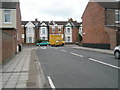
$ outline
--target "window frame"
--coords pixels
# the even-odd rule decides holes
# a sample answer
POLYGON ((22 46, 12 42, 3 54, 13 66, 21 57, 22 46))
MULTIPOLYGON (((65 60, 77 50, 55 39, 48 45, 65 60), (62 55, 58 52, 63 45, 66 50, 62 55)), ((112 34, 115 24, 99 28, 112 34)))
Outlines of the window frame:
POLYGON ((45 35, 46 33, 46 28, 41 28, 41 34, 45 35), (44 30, 44 34, 43 32, 44 30))
POLYGON ((12 24, 12 10, 4 10, 4 21, 3 19, 4 23, 5 24, 12 24), (6 15, 9 15, 9 21, 7 23, 6 19, 6 15), (7 12, 5 11, 9 11, 9 13, 7 12))
POLYGON ((115 10, 115 23, 120 23, 120 10, 115 10))

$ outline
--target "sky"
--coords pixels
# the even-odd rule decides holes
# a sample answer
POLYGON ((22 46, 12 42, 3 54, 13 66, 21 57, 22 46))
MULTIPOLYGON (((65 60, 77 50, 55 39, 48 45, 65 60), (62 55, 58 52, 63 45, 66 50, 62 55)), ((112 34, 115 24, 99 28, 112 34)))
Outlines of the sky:
POLYGON ((73 18, 73 20, 77 20, 77 21, 81 22, 81 17, 84 11, 89 0, 20 0, 20 5, 21 9, 22 19, 24 21, 34 21, 36 17, 39 21, 66 21, 69 19, 67 18, 73 18))

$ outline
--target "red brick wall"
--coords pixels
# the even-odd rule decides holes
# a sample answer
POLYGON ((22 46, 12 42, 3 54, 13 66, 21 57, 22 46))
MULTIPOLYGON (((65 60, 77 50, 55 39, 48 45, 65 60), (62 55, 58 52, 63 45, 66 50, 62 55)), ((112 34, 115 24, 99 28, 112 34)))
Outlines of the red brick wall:
POLYGON ((109 35, 110 46, 112 46, 109 48, 114 49, 117 44, 116 41, 117 43, 116 38, 117 40, 116 34, 116 30, 115 30, 111 28, 105 27, 105 30, 109 35))
POLYGON ((13 37, 13 35, 9 33, 3 32, 2 33, 2 61, 3 61, 7 59, 13 55, 15 54, 15 46, 16 48, 15 43, 15 37, 13 37))
POLYGON ((58 27, 55 28, 55 33, 52 33, 52 27, 49 27, 49 34, 62 34, 64 33, 63 27, 61 27, 61 32, 59 33, 58 31, 58 27))
POLYGON ((105 31, 104 30, 105 20, 105 16, 104 12, 105 14, 104 8, 103 8, 98 4, 94 2, 89 2, 88 6, 87 7, 85 12, 84 13, 82 18, 83 22, 83 32, 84 34, 83 39, 83 43, 100 43, 107 44, 111 43, 109 41, 109 36, 107 32, 105 31))
MULTIPOLYGON (((14 54, 17 53, 17 35, 16 30, 4 30, 3 32, 7 33, 8 34, 13 36, 14 43, 13 41, 14 45, 13 43, 14 46, 13 51, 14 54)), ((3 41, 4 41, 4 40, 3 39, 3 41)), ((9 47, 8 46, 8 48, 9 48, 9 47)))
POLYGON ((77 28, 73 28, 72 31, 72 38, 73 42, 71 43, 76 43, 78 41, 78 37, 79 29, 77 28))
POLYGON ((22 44, 22 35, 21 37, 22 33, 21 20, 21 14, 20 7, 20 3, 18 1, 16 9, 16 14, 17 18, 16 16, 17 29, 18 36, 17 45, 20 44, 22 44))

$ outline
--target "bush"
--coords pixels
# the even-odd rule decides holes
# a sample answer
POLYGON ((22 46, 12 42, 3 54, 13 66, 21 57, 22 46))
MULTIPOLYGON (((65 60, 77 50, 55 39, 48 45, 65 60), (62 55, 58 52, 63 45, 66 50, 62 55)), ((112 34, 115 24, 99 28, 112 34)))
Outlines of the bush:
POLYGON ((35 42, 38 43, 40 43, 44 40, 39 39, 38 38, 35 42))

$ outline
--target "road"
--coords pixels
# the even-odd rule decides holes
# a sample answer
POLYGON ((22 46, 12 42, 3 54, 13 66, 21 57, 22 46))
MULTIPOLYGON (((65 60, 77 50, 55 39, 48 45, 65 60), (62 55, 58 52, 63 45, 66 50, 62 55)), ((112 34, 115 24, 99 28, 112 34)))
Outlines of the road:
POLYGON ((51 47, 47 46, 49 47, 39 47, 37 51, 37 54, 40 61, 41 66, 46 78, 47 78, 51 85, 51 87, 60 88, 118 88, 118 70, 120 70, 120 67, 118 67, 118 60, 114 59, 113 55, 106 54, 89 51, 86 51, 72 48, 67 46, 61 47, 51 47))

